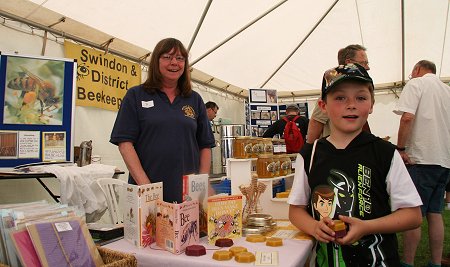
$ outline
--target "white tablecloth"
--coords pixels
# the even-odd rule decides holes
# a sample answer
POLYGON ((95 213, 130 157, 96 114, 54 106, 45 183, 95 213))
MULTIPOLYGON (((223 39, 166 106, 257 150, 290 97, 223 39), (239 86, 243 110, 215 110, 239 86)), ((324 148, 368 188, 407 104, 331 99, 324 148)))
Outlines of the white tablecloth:
MULTIPOLYGON (((160 249, 155 243, 148 247, 140 249, 123 239, 106 245, 104 247, 115 250, 134 254, 138 262, 138 266, 179 267, 199 267, 222 266, 254 266, 254 263, 239 263, 232 259, 228 261, 217 261, 211 258, 215 250, 208 250, 209 249, 219 249, 215 246, 206 244, 206 241, 203 237, 200 244, 205 246, 207 251, 206 255, 196 257, 183 254, 177 255, 171 253, 160 249)), ((241 246, 246 247, 248 251, 255 253, 258 251, 267 252, 278 251, 279 262, 278 266, 287 267, 303 267, 312 249, 313 242, 309 240, 295 240, 287 239, 283 240, 283 246, 279 247, 270 247, 265 245, 265 243, 253 243, 245 241, 244 237, 234 241, 234 246, 241 246)), ((226 251, 229 248, 221 248, 226 251)))

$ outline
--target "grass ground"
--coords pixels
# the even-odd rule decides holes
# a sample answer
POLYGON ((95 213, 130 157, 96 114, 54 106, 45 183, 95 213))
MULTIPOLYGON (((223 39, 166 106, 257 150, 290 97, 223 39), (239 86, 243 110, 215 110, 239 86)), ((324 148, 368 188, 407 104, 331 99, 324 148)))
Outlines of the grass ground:
MULTIPOLYGON (((422 236, 421 240, 417 249, 415 260, 415 266, 420 267, 426 266, 431 258, 428 243, 428 225, 425 217, 421 228, 422 230, 422 236)), ((443 216, 444 224, 444 245, 443 254, 447 256, 450 252, 450 210, 444 210, 443 216)), ((403 253, 402 234, 398 234, 399 245, 399 249, 400 257, 403 253)))

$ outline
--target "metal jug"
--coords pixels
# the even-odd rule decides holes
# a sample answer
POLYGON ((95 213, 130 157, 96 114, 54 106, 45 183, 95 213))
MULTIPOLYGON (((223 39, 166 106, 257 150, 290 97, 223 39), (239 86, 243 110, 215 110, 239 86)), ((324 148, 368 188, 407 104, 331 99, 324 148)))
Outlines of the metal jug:
POLYGON ((80 145, 80 155, 79 160, 76 164, 80 167, 91 164, 92 146, 92 140, 88 140, 90 141, 83 141, 80 145))

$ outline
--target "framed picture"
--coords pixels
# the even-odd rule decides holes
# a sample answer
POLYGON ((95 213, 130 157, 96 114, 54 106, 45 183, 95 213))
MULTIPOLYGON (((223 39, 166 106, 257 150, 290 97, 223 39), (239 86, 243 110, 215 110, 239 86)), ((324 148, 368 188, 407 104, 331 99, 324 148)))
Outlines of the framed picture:
POLYGON ((250 102, 259 103, 267 103, 267 97, 266 90, 262 89, 250 89, 250 102))
POLYGON ((0 149, 4 149, 4 155, 0 155, 0 167, 8 167, 45 161, 73 161, 73 124, 74 102, 74 91, 76 78, 76 63, 71 59, 63 59, 29 56, 0 54, 0 131, 3 139, 8 140, 7 146, 0 145, 0 149), (52 134, 59 146, 50 145, 46 141, 52 134), (13 145, 11 137, 11 132, 16 132, 15 142, 13 145), (10 154, 15 147, 15 154, 10 154))
POLYGON ((273 104, 278 102, 277 95, 277 91, 275 90, 267 90, 267 103, 273 104))

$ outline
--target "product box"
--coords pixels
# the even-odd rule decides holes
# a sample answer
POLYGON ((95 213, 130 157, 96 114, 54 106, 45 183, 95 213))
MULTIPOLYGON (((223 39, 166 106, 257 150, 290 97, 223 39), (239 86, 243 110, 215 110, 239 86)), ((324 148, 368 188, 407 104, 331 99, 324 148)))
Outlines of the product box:
POLYGON ((156 244, 160 247, 175 254, 180 254, 184 252, 187 246, 197 244, 199 243, 199 202, 196 200, 184 202, 180 204, 163 202, 165 201, 157 200, 156 234, 156 244))
POLYGON ((128 184, 124 186, 124 191, 122 205, 122 209, 124 213, 124 238, 136 246, 140 248, 149 246, 151 243, 155 242, 156 220, 156 201, 159 199, 163 200, 163 182, 148 184, 140 186, 128 184))
POLYGON ((209 183, 207 174, 201 174, 197 175, 191 174, 193 175, 183 175, 183 201, 199 200, 199 219, 200 237, 207 236, 207 209, 206 211, 208 200, 208 187, 209 183))
POLYGON ((215 245, 215 241, 220 238, 228 238, 232 239, 242 237, 242 195, 232 195, 230 196, 217 196, 209 197, 207 210, 208 220, 208 242, 215 245))

